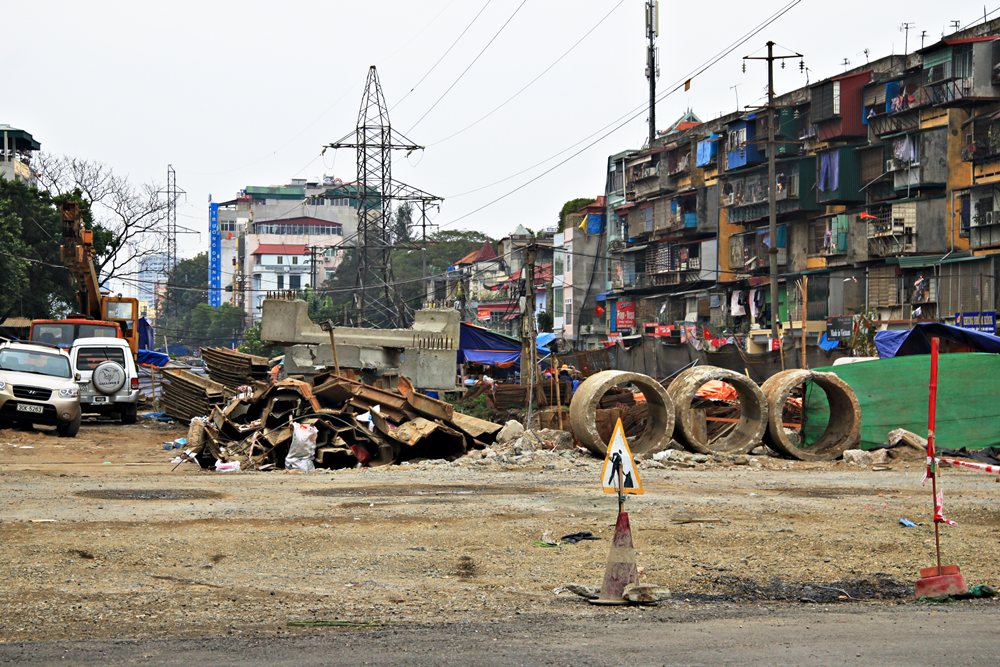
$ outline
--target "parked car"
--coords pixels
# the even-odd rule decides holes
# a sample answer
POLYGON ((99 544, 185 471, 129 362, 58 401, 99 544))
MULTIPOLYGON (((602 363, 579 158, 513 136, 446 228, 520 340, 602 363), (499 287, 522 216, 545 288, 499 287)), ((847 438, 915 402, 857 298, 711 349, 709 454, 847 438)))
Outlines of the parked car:
POLYGON ((81 414, 78 385, 68 356, 55 346, 35 343, 6 342, 0 345, 0 426, 12 423, 25 425, 44 424, 55 425, 60 436, 74 437, 80 428, 81 414))
POLYGON ((139 373, 127 340, 114 338, 95 337, 75 339, 70 352, 71 364, 80 377, 80 398, 81 408, 84 413, 110 414, 119 416, 122 423, 131 424, 136 422, 139 396, 139 373))

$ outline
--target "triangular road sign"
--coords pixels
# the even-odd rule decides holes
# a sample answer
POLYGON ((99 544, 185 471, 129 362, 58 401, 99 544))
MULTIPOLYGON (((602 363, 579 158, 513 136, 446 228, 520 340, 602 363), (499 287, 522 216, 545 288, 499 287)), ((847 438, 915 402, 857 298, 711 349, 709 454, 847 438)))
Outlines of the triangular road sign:
POLYGON ((621 419, 618 418, 610 443, 608 444, 606 456, 602 469, 601 478, 604 493, 618 493, 619 487, 618 467, 620 462, 623 483, 621 488, 625 494, 644 494, 644 489, 631 452, 625 436, 621 419))

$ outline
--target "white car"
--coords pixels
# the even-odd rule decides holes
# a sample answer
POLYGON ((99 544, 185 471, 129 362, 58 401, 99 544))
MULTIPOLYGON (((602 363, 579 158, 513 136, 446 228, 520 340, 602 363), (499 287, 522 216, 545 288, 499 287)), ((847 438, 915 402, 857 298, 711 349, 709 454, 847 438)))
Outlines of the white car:
POLYGON ((75 339, 70 354, 71 364, 80 377, 80 399, 81 409, 83 413, 117 414, 124 424, 136 423, 139 394, 139 380, 138 369, 127 341, 119 338, 95 337, 75 339))
POLYGON ((60 436, 74 437, 80 428, 81 418, 78 386, 66 354, 53 345, 30 343, 9 342, 0 344, 0 428, 12 423, 27 426, 37 423, 55 425, 60 436))

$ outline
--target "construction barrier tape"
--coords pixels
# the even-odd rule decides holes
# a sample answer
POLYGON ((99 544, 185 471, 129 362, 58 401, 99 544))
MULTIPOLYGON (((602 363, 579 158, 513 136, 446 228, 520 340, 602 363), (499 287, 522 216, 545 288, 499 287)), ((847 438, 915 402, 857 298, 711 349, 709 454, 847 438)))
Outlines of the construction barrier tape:
POLYGON ((957 525, 955 521, 946 518, 943 514, 943 494, 939 489, 935 502, 935 506, 934 519, 935 523, 944 523, 952 526, 957 525))
POLYGON ((969 468, 989 473, 1000 474, 1000 466, 986 464, 956 459, 938 458, 937 461, 942 462, 961 467, 969 468))

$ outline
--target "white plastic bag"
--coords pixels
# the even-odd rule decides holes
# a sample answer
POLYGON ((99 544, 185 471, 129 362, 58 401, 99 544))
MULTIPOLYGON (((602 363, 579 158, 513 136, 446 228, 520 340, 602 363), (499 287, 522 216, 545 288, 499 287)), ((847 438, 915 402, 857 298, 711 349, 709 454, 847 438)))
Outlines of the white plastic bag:
POLYGON ((318 430, 315 426, 301 423, 293 423, 293 436, 285 462, 285 469, 309 471, 315 469, 314 460, 318 430))

